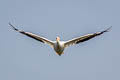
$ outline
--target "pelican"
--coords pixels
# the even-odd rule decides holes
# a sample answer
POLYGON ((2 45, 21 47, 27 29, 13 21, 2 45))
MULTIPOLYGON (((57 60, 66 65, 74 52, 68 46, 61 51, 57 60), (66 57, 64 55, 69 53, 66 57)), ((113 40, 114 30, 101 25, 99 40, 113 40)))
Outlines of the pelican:
POLYGON ((30 32, 26 32, 22 30, 20 30, 16 28, 10 23, 8 24, 16 31, 27 36, 39 41, 43 43, 45 43, 49 45, 53 48, 54 48, 55 52, 60 56, 64 53, 64 49, 69 46, 81 43, 91 39, 102 34, 106 32, 108 32, 111 27, 110 27, 103 31, 89 34, 75 38, 72 39, 67 41, 60 41, 60 37, 56 37, 56 41, 52 41, 45 38, 37 35, 30 32))

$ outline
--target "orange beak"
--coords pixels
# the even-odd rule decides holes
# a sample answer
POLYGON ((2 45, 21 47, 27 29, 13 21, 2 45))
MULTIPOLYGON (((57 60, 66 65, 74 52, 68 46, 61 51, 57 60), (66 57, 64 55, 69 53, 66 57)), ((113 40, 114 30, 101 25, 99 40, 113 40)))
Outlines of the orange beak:
POLYGON ((57 37, 56 40, 58 43, 60 41, 60 37, 57 37))

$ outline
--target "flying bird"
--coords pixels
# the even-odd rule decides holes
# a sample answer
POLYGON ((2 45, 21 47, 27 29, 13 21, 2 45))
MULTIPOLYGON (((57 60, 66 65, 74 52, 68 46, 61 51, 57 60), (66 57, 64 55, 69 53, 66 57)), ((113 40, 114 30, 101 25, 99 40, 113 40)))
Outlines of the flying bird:
POLYGON ((52 41, 45 38, 37 35, 30 32, 26 32, 22 30, 20 30, 16 28, 15 29, 15 25, 14 27, 11 23, 8 24, 16 31, 27 36, 39 41, 43 43, 45 43, 49 45, 53 48, 54 48, 55 52, 60 56, 64 53, 64 49, 69 46, 81 43, 91 39, 104 33, 109 31, 111 27, 110 27, 103 31, 89 34, 75 38, 72 39, 67 41, 62 41, 61 42, 60 37, 56 37, 56 41, 52 41))

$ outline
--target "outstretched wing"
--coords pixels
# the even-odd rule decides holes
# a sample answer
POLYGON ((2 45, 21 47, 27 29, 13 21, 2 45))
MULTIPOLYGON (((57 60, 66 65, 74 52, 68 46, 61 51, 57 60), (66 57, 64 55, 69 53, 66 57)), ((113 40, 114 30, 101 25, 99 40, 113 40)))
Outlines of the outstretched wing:
POLYGON ((26 32, 21 30, 19 30, 16 28, 10 23, 8 24, 16 31, 27 36, 39 41, 43 43, 46 43, 53 47, 54 44, 53 41, 47 39, 43 37, 41 37, 37 35, 30 32, 26 32))
POLYGON ((100 35, 104 33, 109 31, 109 29, 112 27, 112 26, 107 29, 103 31, 94 33, 93 34, 89 34, 76 38, 75 38, 71 40, 66 41, 64 45, 66 46, 64 47, 66 47, 76 44, 86 41, 100 35))

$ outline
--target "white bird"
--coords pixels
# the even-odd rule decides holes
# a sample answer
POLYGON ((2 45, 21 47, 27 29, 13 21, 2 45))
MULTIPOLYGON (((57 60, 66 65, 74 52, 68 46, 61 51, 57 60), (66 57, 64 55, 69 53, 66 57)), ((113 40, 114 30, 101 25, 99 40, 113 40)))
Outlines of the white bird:
POLYGON ((30 32, 26 32, 21 30, 19 30, 16 28, 10 23, 8 24, 16 31, 20 33, 30 37, 43 43, 45 43, 49 45, 53 48, 54 48, 55 52, 60 56, 62 56, 60 55, 64 53, 64 49, 69 46, 76 44, 78 44, 82 42, 86 41, 100 35, 106 32, 108 32, 111 27, 110 27, 107 29, 103 31, 90 34, 89 34, 75 38, 67 41, 60 41, 60 37, 58 37, 57 36, 56 41, 52 41, 45 38, 37 35, 30 32))

